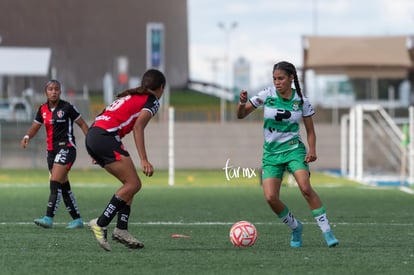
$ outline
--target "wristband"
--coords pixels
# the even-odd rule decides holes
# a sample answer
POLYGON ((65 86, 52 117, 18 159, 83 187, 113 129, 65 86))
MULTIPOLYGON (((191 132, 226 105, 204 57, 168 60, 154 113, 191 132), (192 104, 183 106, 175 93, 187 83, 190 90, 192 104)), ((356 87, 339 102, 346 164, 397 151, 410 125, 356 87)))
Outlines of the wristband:
POLYGON ((28 139, 29 140, 30 139, 29 135, 26 135, 22 138, 24 139, 28 139))
POLYGON ((247 103, 245 102, 241 102, 240 100, 239 105, 243 106, 247 103))

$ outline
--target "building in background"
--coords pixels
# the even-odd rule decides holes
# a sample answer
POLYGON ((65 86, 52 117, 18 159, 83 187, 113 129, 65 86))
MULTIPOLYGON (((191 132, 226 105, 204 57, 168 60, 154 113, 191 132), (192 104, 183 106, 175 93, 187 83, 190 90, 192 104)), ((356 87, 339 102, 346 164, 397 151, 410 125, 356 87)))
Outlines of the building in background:
MULTIPOLYGON (((407 88, 403 88, 412 80, 409 72, 413 69, 414 60, 409 56, 412 51, 412 38, 408 36, 358 37, 314 36, 305 36, 303 40, 304 60, 303 72, 308 95, 316 103, 320 105, 331 106, 339 104, 344 107, 349 107, 358 102, 372 101, 386 104, 390 101, 398 101, 398 104, 407 107, 410 102, 402 99, 407 98, 407 88), (310 72, 313 77, 308 77, 310 72), (393 90, 394 96, 392 96, 391 90, 393 90)), ((408 94, 412 88, 408 87, 408 94)))
POLYGON ((413 55, 413 37, 406 36, 303 36, 304 59, 303 72, 304 88, 305 92, 315 107, 319 107, 319 111, 326 110, 332 110, 332 122, 338 123, 342 112, 348 112, 349 108, 359 103, 376 103, 387 109, 392 116, 406 116, 407 108, 412 102, 414 60, 413 55))
POLYGON ((250 62, 245 59, 244 57, 240 57, 234 62, 233 69, 234 83, 233 87, 235 95, 238 97, 240 90, 245 90, 250 91, 251 87, 251 69, 250 62))
MULTIPOLYGON (((164 1, 160 0, 121 0, 117 1, 105 0, 58 0, 27 1, 23 0, 1 0, 0 5, 0 34, 2 38, 0 47, 42 47, 51 48, 50 74, 46 77, 21 77, 13 79, 16 90, 20 92, 29 87, 39 90, 46 78, 57 77, 64 85, 66 90, 81 91, 86 87, 91 91, 102 91, 104 74, 108 72, 114 74, 114 81, 120 80, 124 82, 130 77, 134 78, 141 76, 146 69, 146 29, 147 23, 154 22, 162 23, 165 27, 165 72, 168 79, 168 83, 172 89, 186 87, 189 75, 188 52, 187 0, 164 1), (118 77, 116 71, 120 56, 128 61, 127 72, 123 72, 122 76, 118 77)), ((6 79, 0 88, 4 89, 8 84, 6 79)))

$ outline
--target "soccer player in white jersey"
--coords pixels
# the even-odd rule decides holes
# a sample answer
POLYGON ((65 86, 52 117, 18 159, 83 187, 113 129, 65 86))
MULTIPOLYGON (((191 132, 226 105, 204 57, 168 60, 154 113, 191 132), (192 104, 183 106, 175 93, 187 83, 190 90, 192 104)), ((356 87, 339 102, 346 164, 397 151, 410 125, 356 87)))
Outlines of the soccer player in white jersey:
POLYGON ((310 172, 308 164, 316 160, 316 136, 312 117, 315 113, 308 99, 302 94, 295 66, 289 62, 283 61, 273 65, 273 81, 274 87, 265 88, 256 95, 249 98, 247 91, 241 90, 240 95, 240 100, 237 111, 237 117, 241 119, 247 116, 260 106, 264 106, 264 141, 262 163, 262 174, 264 195, 267 202, 271 208, 278 216, 292 231, 290 246, 294 248, 302 247, 302 231, 303 227, 300 221, 296 219, 287 206, 279 197, 282 180, 285 170, 293 174, 303 196, 308 204, 312 214, 321 230, 328 247, 333 247, 339 244, 332 231, 326 215, 326 211, 319 196, 312 187, 310 181, 310 172), (306 130, 308 150, 300 137, 299 122, 302 118, 306 130), (291 88, 293 81, 295 88, 291 88))

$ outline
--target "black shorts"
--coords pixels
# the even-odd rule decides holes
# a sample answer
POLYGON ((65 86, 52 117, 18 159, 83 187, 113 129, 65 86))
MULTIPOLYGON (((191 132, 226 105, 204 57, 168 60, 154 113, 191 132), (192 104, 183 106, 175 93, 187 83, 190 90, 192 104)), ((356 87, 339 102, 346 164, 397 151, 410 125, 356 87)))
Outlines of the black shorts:
POLYGON ((53 150, 48 150, 47 153, 47 159, 48 169, 51 170, 53 166, 54 163, 62 165, 67 165, 68 169, 70 169, 74 163, 76 159, 76 153, 77 155, 76 149, 75 147, 71 147, 66 146, 62 147, 58 147, 57 149, 53 150))
POLYGON ((91 127, 88 131, 85 140, 87 150, 90 156, 102 167, 107 164, 120 160, 120 156, 123 155, 129 157, 129 153, 125 149, 120 138, 116 133, 112 133, 98 127, 91 127))

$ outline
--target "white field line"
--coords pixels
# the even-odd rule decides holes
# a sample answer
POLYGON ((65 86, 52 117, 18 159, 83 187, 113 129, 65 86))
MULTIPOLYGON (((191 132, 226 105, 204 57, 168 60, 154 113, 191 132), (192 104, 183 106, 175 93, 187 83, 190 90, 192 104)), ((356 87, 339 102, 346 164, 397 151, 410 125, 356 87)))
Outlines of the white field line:
MULTIPOLYGON (((49 188, 49 184, 50 183, 47 182, 43 183, 8 183, 0 184, 0 188, 11 188, 9 187, 18 188, 25 188, 29 187, 40 188, 44 188, 48 189, 49 188)), ((120 186, 120 183, 119 185, 113 184, 107 183, 109 184, 89 183, 76 183, 72 184, 71 182, 71 186, 79 187, 81 188, 83 187, 88 188, 107 187, 120 186)))
MULTIPOLYGON (((129 225, 140 226, 146 226, 158 225, 163 226, 167 225, 180 226, 207 226, 224 225, 226 226, 235 224, 232 222, 221 222, 217 221, 209 222, 186 222, 164 221, 150 221, 148 222, 129 222, 129 225)), ((331 223, 331 227, 342 226, 397 226, 401 227, 410 226, 414 226, 414 223, 362 223, 337 222, 335 223, 331 223)), ((254 222, 255 225, 278 226, 286 226, 285 224, 277 222, 254 222)), ((34 222, 0 222, 0 225, 34 225, 34 222)), ((58 222, 54 222, 53 225, 67 225, 67 223, 58 222)), ((302 224, 308 224, 316 225, 316 222, 302 222, 302 224)), ((87 225, 86 221, 84 224, 87 225)))
MULTIPOLYGON (((414 190, 408 187, 384 186, 366 185, 355 187, 357 188, 371 190, 392 190, 397 189, 405 193, 409 194, 414 195, 414 190)), ((5 184, 0 184, 0 188, 28 188, 26 187, 44 188, 48 189, 49 188, 47 183, 42 184, 24 183, 3 183, 5 184)), ((71 187, 82 188, 113 188, 118 185, 114 184, 107 183, 105 184, 89 183, 73 183, 71 187)), ((146 185, 145 188, 153 189, 172 188, 178 188, 182 189, 191 188, 197 188, 197 186, 177 186, 173 187, 167 186, 158 186, 160 185, 154 186, 146 185)), ((346 185, 318 185, 317 188, 329 188, 342 187, 346 185)), ((219 185, 215 186, 211 186, 208 188, 223 188, 229 186, 222 186, 219 185)))
POLYGON ((404 186, 403 186, 399 188, 401 191, 406 193, 414 195, 414 190, 404 186))

